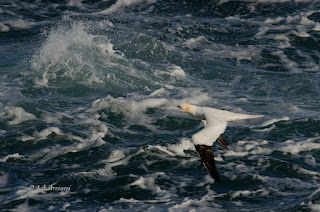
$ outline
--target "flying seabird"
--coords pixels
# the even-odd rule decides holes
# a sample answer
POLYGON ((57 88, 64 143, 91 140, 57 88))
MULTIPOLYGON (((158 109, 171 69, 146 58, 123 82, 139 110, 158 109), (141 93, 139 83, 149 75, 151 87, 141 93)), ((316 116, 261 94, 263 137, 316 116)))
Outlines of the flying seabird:
POLYGON ((216 167, 213 153, 211 149, 215 141, 218 141, 225 149, 229 149, 223 136, 228 122, 236 121, 246 119, 259 118, 264 116, 262 115, 250 115, 246 114, 234 113, 229 111, 212 108, 206 107, 202 107, 189 104, 183 104, 178 107, 185 112, 202 121, 204 125, 204 129, 201 130, 192 136, 192 140, 199 155, 203 164, 212 177, 219 183, 221 182, 220 176, 218 171, 216 167))

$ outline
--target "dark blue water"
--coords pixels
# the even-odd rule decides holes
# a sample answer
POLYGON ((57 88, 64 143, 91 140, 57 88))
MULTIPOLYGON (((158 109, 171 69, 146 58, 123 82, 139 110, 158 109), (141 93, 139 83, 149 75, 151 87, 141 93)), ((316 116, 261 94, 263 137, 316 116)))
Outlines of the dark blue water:
POLYGON ((320 211, 320 3, 316 1, 269 1, 265 0, 245 1, 177 1, 143 0, 90 1, 80 0, 33 0, 27 1, 1 0, 0 8, 0 211, 320 211), (190 137, 202 128, 201 122, 172 108, 183 103, 189 103, 251 114, 263 114, 264 118, 233 123, 228 126, 224 135, 229 145, 229 151, 214 143, 213 149, 218 169, 221 175, 221 184, 214 182, 201 163, 190 137))

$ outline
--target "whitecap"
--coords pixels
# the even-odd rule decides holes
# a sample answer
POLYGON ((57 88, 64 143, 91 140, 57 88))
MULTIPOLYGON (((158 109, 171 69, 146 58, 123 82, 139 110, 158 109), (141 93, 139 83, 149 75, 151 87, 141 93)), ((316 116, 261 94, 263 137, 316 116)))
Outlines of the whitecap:
POLYGON ((28 200, 23 203, 18 205, 11 210, 14 211, 19 212, 17 211, 28 212, 36 211, 40 210, 40 209, 39 205, 31 205, 28 200))
POLYGON ((61 146, 60 144, 56 144, 52 146, 41 149, 35 153, 31 153, 28 157, 34 161, 39 159, 38 163, 43 164, 55 157, 66 154, 66 153, 83 151, 89 148, 105 145, 107 143, 103 139, 108 132, 108 128, 104 124, 100 123, 92 127, 90 134, 86 138, 75 136, 70 133, 65 133, 57 127, 50 127, 43 130, 39 132, 34 132, 34 138, 38 141, 47 139, 49 135, 53 133, 60 136, 72 141, 76 141, 74 143, 68 146, 61 146))
POLYGON ((240 152, 238 151, 236 152, 232 150, 227 151, 224 155, 226 157, 241 157, 246 156, 250 153, 246 152, 240 152))
POLYGON ((271 154, 274 150, 274 148, 273 147, 269 147, 269 142, 264 140, 260 140, 262 141, 238 141, 237 143, 230 145, 230 150, 223 153, 223 156, 226 157, 242 157, 252 155, 267 155, 271 154))
POLYGON ((116 149, 118 150, 113 150, 110 155, 108 159, 106 160, 104 160, 104 162, 111 163, 113 163, 122 159, 125 157, 125 154, 123 150, 122 150, 116 149))
POLYGON ((0 130, 0 135, 2 135, 6 133, 6 131, 1 129, 0 130))
POLYGON ((315 157, 310 154, 307 154, 305 157, 304 162, 309 165, 314 167, 318 166, 318 162, 317 164, 315 157))
POLYGON ((117 0, 115 3, 108 8, 104 10, 94 13, 93 14, 105 15, 108 14, 115 12, 124 7, 126 7, 130 6, 134 4, 136 4, 147 1, 147 2, 150 1, 152 3, 155 1, 153 0, 123 0, 117 0))
POLYGON ((159 88, 161 89, 158 89, 154 91, 150 94, 149 95, 150 97, 159 96, 164 96, 169 94, 170 93, 163 88, 159 88))
POLYGON ((75 176, 83 175, 94 179, 103 180, 108 180, 117 175, 117 174, 113 169, 113 167, 118 166, 123 166, 128 164, 131 158, 139 154, 145 150, 140 149, 136 152, 127 156, 126 157, 125 150, 123 150, 117 149, 112 151, 107 159, 100 160, 97 164, 102 165, 100 164, 104 164, 104 167, 102 168, 89 170, 89 171, 74 173, 72 174, 75 176))
POLYGON ((301 152, 308 152, 313 150, 320 149, 320 143, 315 142, 320 140, 320 137, 316 137, 314 138, 309 138, 309 139, 298 142, 294 142, 293 140, 288 140, 283 143, 279 144, 279 147, 276 149, 286 154, 289 153, 290 153, 295 155, 301 152))
POLYGON ((10 31, 10 27, 9 27, 5 24, 4 23, 0 23, 0 31, 2 32, 6 32, 10 31))
POLYGON ((194 151, 195 149, 194 144, 188 139, 183 139, 185 138, 181 139, 179 143, 177 144, 171 144, 167 146, 167 149, 172 152, 179 156, 188 156, 185 152, 186 150, 190 150, 194 151))
POLYGON ((320 211, 320 204, 314 203, 313 204, 310 200, 307 205, 308 207, 309 208, 310 208, 312 212, 315 212, 320 211))
POLYGON ((59 128, 55 127, 50 127, 48 128, 47 128, 39 132, 36 132, 35 135, 36 139, 39 140, 43 140, 47 139, 49 135, 53 134, 53 133, 57 135, 64 135, 64 134, 59 128))
POLYGON ((0 112, 0 116, 3 120, 7 120, 7 124, 10 125, 17 125, 23 122, 37 119, 35 115, 32 114, 27 112, 22 108, 20 107, 7 106, 4 108, 4 112, 0 112))
POLYGON ((180 211, 210 211, 214 208, 215 211, 226 211, 224 210, 222 205, 218 204, 215 200, 216 196, 216 192, 213 190, 211 190, 210 185, 207 185, 205 189, 206 189, 207 193, 204 195, 198 198, 193 199, 188 197, 185 197, 181 203, 178 203, 172 206, 167 210, 171 212, 180 211))
POLYGON ((157 183, 158 180, 167 180, 171 178, 168 176, 163 172, 155 172, 157 173, 148 174, 145 176, 136 176, 137 178, 135 181, 126 186, 127 189, 132 189, 132 187, 138 187, 141 189, 150 191, 154 194, 157 194, 157 197, 155 201, 167 201, 172 198, 172 197, 177 196, 174 192, 176 191, 176 187, 172 188, 173 186, 169 189, 168 190, 163 187, 160 187, 157 183))
POLYGON ((36 23, 32 21, 30 21, 19 19, 15 19, 17 20, 8 20, 3 23, 6 24, 6 25, 12 27, 10 28, 21 29, 27 29, 31 28, 36 25, 36 23))
POLYGON ((0 161, 5 162, 9 159, 12 158, 24 158, 24 156, 19 154, 20 153, 13 153, 15 154, 10 154, 0 159, 0 161))
POLYGON ((104 168, 98 169, 90 172, 92 173, 96 173, 100 176, 105 178, 109 178, 115 176, 116 174, 117 173, 113 170, 111 165, 107 164, 104 168))
POLYGON ((313 29, 315 31, 320 31, 320 23, 316 23, 316 24, 313 29))
POLYGON ((167 67, 168 71, 166 72, 162 72, 165 73, 166 73, 170 75, 171 76, 182 79, 186 77, 186 73, 184 71, 180 66, 174 65, 168 65, 167 67))
POLYGON ((241 197, 247 197, 251 196, 258 197, 266 197, 270 195, 270 191, 268 189, 262 188, 261 189, 253 190, 244 190, 236 191, 232 193, 230 198, 233 199, 235 199, 241 197))
POLYGON ((282 17, 278 17, 276 18, 267 18, 264 22, 264 23, 269 24, 277 24, 284 20, 284 18, 282 17))
MULTIPOLYGON (((203 182, 197 184, 196 186, 198 187, 202 187, 206 185, 209 185, 214 184, 215 180, 209 175, 208 174, 204 176, 203 182)), ((215 196, 217 196, 216 194, 215 196)))
POLYGON ((100 84, 104 82, 105 76, 100 70, 105 64, 104 59, 108 62, 110 56, 118 57, 109 40, 105 37, 93 35, 87 32, 87 26, 81 22, 71 22, 69 27, 67 23, 61 24, 56 27, 52 28, 39 51, 33 57, 31 63, 34 73, 29 73, 34 76, 34 81, 37 86, 48 86, 52 82, 56 80, 61 81, 71 79, 81 84, 100 84))

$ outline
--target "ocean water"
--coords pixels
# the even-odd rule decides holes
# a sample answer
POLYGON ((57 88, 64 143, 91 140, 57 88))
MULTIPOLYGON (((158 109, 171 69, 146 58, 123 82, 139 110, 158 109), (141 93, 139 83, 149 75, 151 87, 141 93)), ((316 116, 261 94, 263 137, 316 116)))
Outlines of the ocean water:
POLYGON ((210 1, 150 0, 27 0, 1 0, 0 7, 0 211, 9 211, 320 211, 320 2, 316 0, 214 0, 210 1), (228 126, 224 135, 230 149, 226 150, 215 143, 213 149, 222 183, 214 182, 201 163, 191 140, 192 135, 203 128, 201 122, 174 109, 178 104, 189 103, 251 114, 263 114, 263 118, 232 123, 228 126))

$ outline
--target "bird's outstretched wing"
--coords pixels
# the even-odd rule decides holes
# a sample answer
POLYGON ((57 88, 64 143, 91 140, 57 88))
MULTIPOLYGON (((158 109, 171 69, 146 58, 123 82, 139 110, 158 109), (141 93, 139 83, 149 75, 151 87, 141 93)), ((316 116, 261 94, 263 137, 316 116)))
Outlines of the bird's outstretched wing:
MULTIPOLYGON (((220 144, 226 149, 228 150, 227 142, 225 140, 222 134, 217 138, 217 140, 219 143, 220 144)), ((207 125, 207 121, 202 119, 203 120, 201 120, 205 128, 207 125)))
POLYGON ((214 179, 219 183, 221 182, 219 173, 215 165, 215 162, 213 153, 211 149, 212 146, 200 145, 195 145, 195 147, 199 154, 201 159, 201 161, 207 170, 214 179))
POLYGON ((201 130, 197 133, 192 136, 193 143, 196 145, 201 145, 212 146, 215 141, 218 141, 222 146, 226 147, 227 145, 225 141, 221 135, 223 134, 227 126, 227 122, 226 121, 221 119, 217 119, 215 116, 208 113, 205 113, 206 122, 206 126, 201 130))

